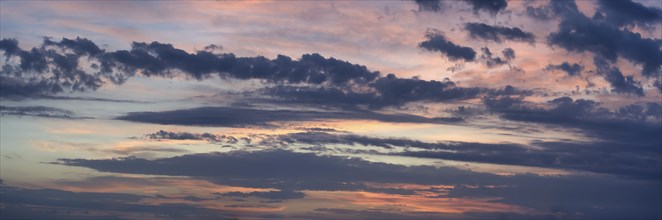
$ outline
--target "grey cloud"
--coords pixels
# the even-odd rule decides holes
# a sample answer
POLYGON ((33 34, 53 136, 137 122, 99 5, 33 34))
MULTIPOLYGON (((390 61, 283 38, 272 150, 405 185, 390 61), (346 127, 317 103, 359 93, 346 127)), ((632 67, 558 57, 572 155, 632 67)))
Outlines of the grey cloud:
POLYGON ((211 44, 209 45, 204 47, 204 50, 211 51, 222 50, 223 48, 223 46, 219 44, 211 44))
MULTIPOLYGON (((503 10, 507 7, 507 0, 463 0, 468 4, 473 7, 474 13, 478 13, 480 11, 484 11, 494 15, 503 10)), ((433 0, 413 0, 419 7, 419 11, 423 11, 438 12, 443 11, 445 4, 449 1, 433 0)))
POLYGON ((662 10, 659 8, 649 8, 639 3, 634 2, 630 0, 613 1, 609 0, 600 0, 598 3, 599 9, 594 18, 599 19, 603 18, 606 21, 618 26, 629 26, 636 25, 645 28, 655 24, 662 22, 662 10))
POLYGON ((71 39, 63 38, 59 43, 46 38, 41 46, 26 50, 21 49, 16 39, 5 39, 0 42, 0 50, 4 51, 7 58, 18 57, 21 62, 15 65, 8 64, 2 67, 0 88, 3 97, 31 97, 43 95, 51 95, 68 91, 86 91, 95 90, 108 81, 119 85, 140 71, 143 75, 169 77, 180 72, 188 76, 199 80, 214 76, 225 78, 248 79, 260 79, 274 83, 299 83, 343 85, 354 83, 364 84, 379 77, 381 73, 368 70, 365 66, 358 65, 333 58, 325 58, 318 54, 306 54, 297 60, 281 55, 272 60, 262 57, 236 57, 233 53, 213 54, 207 51, 199 51, 192 53, 176 48, 170 44, 155 42, 147 43, 133 42, 131 50, 121 50, 110 52, 101 49, 88 39, 82 38, 71 39), (78 62, 82 57, 94 62, 89 66, 85 66, 78 62))
POLYGON ((414 1, 419 7, 419 11, 428 11, 437 12, 442 10, 443 8, 443 2, 439 0, 414 0, 414 1))
POLYGON ((220 194, 220 195, 224 196, 241 197, 256 197, 277 200, 283 200, 300 199, 305 197, 305 194, 301 192, 297 192, 289 190, 281 190, 277 191, 257 192, 244 193, 240 192, 232 192, 220 194))
POLYGON ((482 53, 480 57, 480 60, 484 62, 489 67, 497 66, 506 64, 507 63, 506 60, 502 59, 499 57, 497 57, 493 56, 492 52, 486 47, 481 48, 481 50, 482 53))
POLYGON ((535 35, 532 33, 523 31, 522 29, 515 27, 512 28, 508 27, 498 26, 493 26, 482 23, 465 23, 465 29, 469 32, 469 36, 475 39, 479 39, 497 42, 502 42, 507 40, 514 41, 520 41, 532 43, 535 41, 535 35))
POLYGON ((557 65, 550 64, 545 67, 545 70, 549 71, 554 70, 560 70, 565 72, 570 76, 579 76, 584 69, 585 68, 581 65, 576 63, 570 64, 567 61, 557 65))
POLYGON ((67 110, 62 109, 53 107, 41 106, 0 106, 0 115, 6 115, 27 116, 46 117, 51 118, 74 119, 85 119, 89 117, 80 117, 76 116, 74 112, 67 110))
MULTIPOLYGON (((313 154, 277 150, 275 151, 241 152, 196 154, 152 160, 128 158, 92 160, 80 159, 62 159, 57 162, 64 165, 85 167, 105 172, 182 176, 189 176, 213 181, 222 184, 250 187, 261 187, 295 191, 308 190, 371 190, 361 182, 423 184, 427 185, 448 184, 457 186, 448 193, 452 197, 476 197, 476 195, 498 195, 497 202, 520 205, 533 208, 543 213, 553 211, 568 218, 601 219, 607 214, 617 218, 635 215, 652 218, 660 217, 657 211, 661 202, 659 181, 639 181, 616 178, 608 176, 575 175, 563 176, 542 176, 523 174, 511 176, 502 176, 484 173, 479 173, 447 167, 436 168, 428 166, 408 166, 388 164, 338 156, 321 156, 313 154), (610 207, 614 212, 602 210, 601 206, 610 207), (549 193, 556 196, 551 199, 549 193), (461 186, 477 186, 467 188, 461 186), (537 197, 536 201, 530 200, 537 197)), ((533 216, 528 217, 544 219, 549 216, 533 216)))
POLYGON ((485 11, 490 13, 492 14, 496 14, 500 11, 504 10, 507 6, 507 0, 463 0, 468 3, 473 7, 475 13, 476 12, 481 11, 485 11))
POLYGON ((535 7, 527 6, 526 9, 526 15, 539 21, 549 21, 552 17, 552 13, 550 9, 546 7, 535 7))
POLYGON ((228 107, 202 107, 198 108, 158 112, 131 112, 115 119, 138 122, 174 125, 215 126, 235 127, 254 126, 274 126, 274 122, 312 121, 342 119, 354 119, 373 120, 386 122, 407 123, 454 123, 461 122, 463 119, 455 118, 429 118, 420 116, 405 114, 385 114, 368 111, 359 110, 347 111, 307 111, 285 110, 266 110, 228 107))
POLYGON ((468 47, 461 46, 447 40, 445 36, 441 32, 437 31, 428 31, 425 36, 426 36, 427 40, 419 43, 419 47, 429 51, 435 52, 439 52, 447 56, 449 60, 459 60, 472 61, 475 59, 476 53, 472 48, 468 47))
MULTIPOLYGON (((3 39, 0 49, 4 51, 8 58, 17 56, 21 62, 15 65, 5 65, 0 73, 0 91, 3 98, 19 99, 27 97, 38 98, 55 98, 55 94, 74 91, 92 91, 109 82, 119 85, 139 72, 147 76, 170 77, 179 74, 200 80, 215 76, 245 80, 250 79, 260 79, 267 88, 264 95, 293 100, 303 100, 310 99, 306 94, 327 96, 330 105, 349 103, 377 108, 401 105, 414 101, 442 101, 456 99, 474 98, 479 90, 475 88, 459 88, 450 80, 441 81, 399 78, 392 74, 382 76, 380 72, 370 70, 364 66, 333 58, 326 58, 318 54, 305 54, 297 60, 281 55, 274 59, 268 59, 264 57, 236 57, 233 53, 216 54, 206 51, 200 51, 189 53, 170 44, 156 42, 146 43, 133 42, 131 50, 106 51, 101 49, 88 39, 78 38, 74 40, 65 38, 58 42, 46 38, 40 47, 36 47, 29 51, 19 49, 17 40, 3 39), (89 67, 77 62, 81 59, 87 59, 92 63, 89 67), (359 93, 350 89, 364 91, 359 93), (289 91, 297 86, 296 91, 289 91)), ((476 54, 471 48, 463 47, 445 41, 442 36, 429 33, 430 41, 421 43, 421 47, 441 51, 453 59, 459 58, 474 59, 476 54)))
POLYGON ((208 218, 227 218, 228 215, 218 211, 185 204, 173 204, 151 205, 138 204, 140 200, 152 197, 132 194, 114 193, 75 192, 53 189, 29 189, 3 185, 0 189, 0 202, 2 206, 0 214, 1 219, 124 219, 144 215, 150 215, 157 219, 208 218))
POLYGON ((645 38, 639 34, 626 30, 622 30, 615 26, 594 20, 583 15, 578 9, 573 1, 552 1, 551 6, 554 11, 562 16, 558 31, 550 34, 547 38, 548 44, 560 47, 572 52, 591 52, 604 58, 611 62, 615 62, 620 57, 643 66, 642 74, 646 76, 653 77, 659 75, 660 65, 662 65, 662 51, 660 51, 661 41, 655 39, 645 38))
POLYGON ((624 76, 622 72, 616 67, 611 66, 607 61, 599 57, 595 57, 594 61, 598 74, 604 75, 605 80, 611 84, 613 92, 625 94, 634 94, 640 96, 644 96, 643 89, 640 82, 634 80, 633 76, 624 76))
MULTIPOLYGON (((309 144, 322 146, 332 144, 375 146, 387 149, 406 149, 401 153, 396 151, 395 155, 400 155, 427 158, 433 158, 462 161, 514 165, 575 170, 617 175, 626 177, 646 179, 657 179, 662 171, 662 161, 658 158, 661 154, 648 144, 630 145, 611 140, 601 140, 585 143, 545 142, 535 142, 531 146, 518 144, 489 144, 466 142, 442 142, 432 143, 400 138, 378 138, 349 134, 332 134, 320 132, 305 132, 280 135, 264 141, 267 145, 290 144, 309 144)), ((640 115, 643 110, 632 106, 620 110, 621 114, 634 113, 633 115, 640 115)), ((656 109, 658 116, 660 110, 656 109)))
POLYGON ((242 140, 241 138, 237 138, 233 136, 223 135, 217 135, 209 133, 204 133, 200 134, 185 132, 170 132, 162 130, 150 134, 144 135, 148 138, 154 140, 200 140, 207 141, 211 143, 220 143, 235 144, 242 140))
POLYGON ((274 98, 291 102, 312 104, 332 107, 353 108, 364 106, 370 109, 376 109, 393 106, 401 106, 411 102, 420 101, 442 102, 446 101, 470 99, 478 97, 478 95, 486 91, 487 89, 459 87, 453 82, 447 79, 443 81, 429 80, 423 80, 415 78, 399 78, 393 74, 389 74, 385 77, 382 77, 366 85, 373 90, 369 92, 354 92, 346 88, 334 87, 326 87, 278 86, 266 88, 260 91, 263 94, 274 98))
POLYGON ((658 150, 662 143, 662 139, 659 135, 662 131, 660 110, 660 103, 649 103, 645 105, 634 105, 639 107, 626 106, 621 110, 611 111, 601 107, 599 103, 589 100, 580 99, 574 100, 568 97, 557 98, 548 103, 549 108, 530 107, 518 97, 486 97, 483 101, 489 110, 500 113, 502 117, 509 120, 529 122, 560 126, 566 128, 580 129, 585 135, 609 142, 630 145, 624 149, 635 151, 658 150))
POLYGON ((505 48, 502 52, 502 53, 507 60, 511 60, 515 58, 516 56, 515 51, 511 48, 505 48))

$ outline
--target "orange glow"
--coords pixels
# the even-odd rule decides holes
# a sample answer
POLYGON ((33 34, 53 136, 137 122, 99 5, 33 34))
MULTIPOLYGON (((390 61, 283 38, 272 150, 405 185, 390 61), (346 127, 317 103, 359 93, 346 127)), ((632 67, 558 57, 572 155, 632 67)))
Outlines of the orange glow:
POLYGON ((533 211, 522 207, 492 202, 500 198, 477 198, 473 199, 461 198, 448 198, 430 197, 426 194, 406 195, 389 194, 368 192, 353 192, 321 191, 309 191, 305 193, 312 195, 310 197, 318 197, 336 201, 341 203, 348 202, 364 208, 396 208, 406 212, 426 212, 449 213, 482 212, 505 212, 528 213, 533 211))

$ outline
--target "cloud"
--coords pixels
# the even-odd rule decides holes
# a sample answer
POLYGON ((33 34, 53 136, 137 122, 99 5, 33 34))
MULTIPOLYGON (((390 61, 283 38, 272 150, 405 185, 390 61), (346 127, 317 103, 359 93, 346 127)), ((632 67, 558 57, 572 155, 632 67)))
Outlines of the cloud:
MULTIPOLYGON (((100 49, 90 40, 83 38, 70 39, 64 38, 59 43, 46 38, 41 46, 25 51, 18 47, 18 41, 11 39, 3 39, 0 49, 4 51, 7 58, 16 60, 5 65, 0 73, 0 90, 3 98, 19 99, 27 97, 60 99, 53 94, 75 91, 92 91, 107 83, 121 84, 131 77, 137 74, 160 77, 170 77, 181 74, 200 81, 214 76, 244 80, 251 79, 261 79, 265 87, 264 95, 295 101, 311 99, 305 95, 316 95, 327 96, 330 105, 349 103, 377 108, 402 105, 414 101, 441 101, 472 98, 478 94, 479 88, 459 88, 449 79, 442 81, 398 78, 393 74, 382 76, 378 71, 370 71, 364 66, 333 58, 326 58, 318 54, 304 54, 298 61, 281 54, 274 59, 268 59, 264 57, 236 57, 233 53, 216 54, 206 51, 200 51, 189 53, 170 44, 156 42, 146 43, 133 42, 131 50, 120 50, 111 52, 100 49)), ((431 42, 422 43, 422 48, 427 45, 438 46, 440 38, 446 43, 437 49, 450 57, 474 60, 475 52, 470 48, 457 46, 450 42, 445 42, 443 36, 434 36, 430 32, 431 42)))
POLYGON ((507 63, 507 62, 499 57, 494 57, 492 53, 487 47, 480 48, 482 53, 480 57, 480 60, 484 62, 489 67, 497 66, 502 65, 507 63))
POLYGON ((142 153, 143 156, 152 154, 153 153, 185 153, 189 152, 188 150, 176 148, 171 148, 160 146, 137 146, 133 147, 123 148, 118 149, 98 150, 94 148, 90 148, 89 150, 94 151, 107 153, 119 155, 134 155, 137 153, 142 153))
POLYGON ((547 7, 537 7, 527 6, 526 9, 526 15, 539 21, 548 21, 553 18, 552 17, 552 11, 547 7))
POLYGON ((19 61, 2 66, 0 88, 3 97, 30 97, 56 94, 68 91, 86 91, 95 90, 107 82, 120 84, 138 73, 148 76, 170 77, 179 73, 200 80, 214 76, 239 79, 260 79, 273 83, 298 83, 344 85, 355 83, 364 84, 379 77, 381 73, 368 70, 365 66, 358 65, 333 58, 326 58, 318 54, 305 54, 298 60, 282 55, 272 60, 262 57, 236 57, 233 53, 216 54, 206 51, 199 51, 192 53, 176 48, 170 44, 155 42, 148 43, 134 42, 131 50, 121 50, 110 52, 101 49, 88 39, 82 38, 70 39, 64 38, 59 42, 55 42, 46 37, 41 45, 30 50, 23 50, 18 47, 18 41, 14 39, 5 39, 0 42, 0 50, 4 51, 7 60, 16 57, 19 61), (92 64, 86 65, 78 62, 82 59, 86 59, 92 64))
POLYGON ((617 26, 632 26, 636 25, 645 28, 661 22, 662 18, 662 11, 658 8, 649 8, 639 3, 634 2, 630 0, 617 1, 601 0, 597 2, 599 10, 593 18, 602 19, 617 26))
MULTIPOLYGON (((505 176, 467 171, 449 167, 413 166, 395 165, 339 156, 323 156, 307 153, 299 153, 288 151, 277 150, 269 151, 195 154, 151 160, 128 158, 92 160, 80 159, 62 159, 57 162, 64 165, 85 167, 104 172, 178 176, 187 176, 209 180, 218 183, 238 186, 281 189, 286 192, 311 191, 370 191, 376 189, 365 182, 384 183, 435 185, 453 185, 447 195, 456 198, 480 198, 484 195, 494 195, 489 204, 497 205, 501 202, 534 208, 537 212, 533 212, 529 218, 545 218, 534 214, 553 211, 560 215, 590 219, 601 219, 605 212, 600 207, 610 207, 614 212, 611 217, 622 217, 635 215, 655 218, 661 214, 657 211, 662 199, 659 195, 661 183, 654 181, 639 181, 588 175, 550 176, 524 175, 505 176), (551 192, 555 197, 549 197, 551 192), (601 195, 596 197, 587 195, 601 195)), ((434 192, 424 190, 420 192, 434 192)))
POLYGON ((220 194, 223 196, 240 197, 256 197, 277 200, 281 200, 300 199, 305 197, 305 194, 301 192, 279 190, 279 191, 256 192, 250 192, 246 193, 242 192, 232 192, 220 194))
POLYGON ((515 51, 511 48, 506 48, 504 49, 503 49, 502 53, 507 60, 511 60, 515 58, 516 56, 515 51))
POLYGON ((628 30, 622 30, 615 26, 590 19, 579 12, 574 2, 569 2, 563 1, 560 3, 553 1, 552 6, 559 14, 563 15, 557 32, 550 33, 547 38, 548 45, 557 46, 571 52, 591 52, 604 58, 613 63, 620 57, 643 66, 642 74, 649 77, 654 77, 658 75, 662 61, 662 51, 660 51, 661 41, 642 37, 639 33, 635 33, 628 30))
MULTIPOLYGON (((332 134, 320 132, 302 132, 275 136, 260 142, 269 145, 312 145, 323 146, 331 144, 374 146, 390 150, 395 153, 382 153, 423 158, 432 158, 461 161, 537 167, 585 171, 617 175, 625 177, 647 179, 657 179, 659 172, 662 172, 662 161, 658 158, 661 154, 650 148, 655 147, 647 144, 637 145, 630 145, 611 140, 597 140, 583 143, 555 142, 535 142, 531 144, 490 144, 471 142, 439 142, 433 143, 401 138, 379 138, 350 134, 332 134)), ((630 108, 621 110, 621 114, 634 113, 631 115, 638 115, 644 110, 631 106, 630 108)))
POLYGON ((632 146, 623 149, 633 150, 649 150, 660 149, 656 146, 662 145, 662 138, 658 135, 662 132, 660 108, 660 103, 635 104, 631 106, 625 106, 620 109, 612 111, 602 107, 594 101, 582 99, 574 100, 568 97, 563 97, 552 100, 547 103, 548 107, 531 107, 520 98, 507 97, 486 97, 483 101, 487 108, 494 112, 500 113, 502 117, 509 120, 540 123, 578 129, 586 135, 601 140, 621 144, 625 143, 632 146))
POLYGON ((209 45, 204 47, 204 50, 211 51, 223 50, 223 46, 219 44, 211 44, 209 45))
POLYGON ((525 42, 534 43, 535 39, 535 35, 532 33, 523 31, 522 29, 515 27, 514 28, 499 26, 493 26, 482 23, 465 23, 465 29, 469 32, 469 36, 475 39, 480 39, 490 41, 499 42, 497 43, 503 42, 507 40, 514 41, 521 41, 525 42))
POLYGON ((507 0, 464 0, 465 2, 470 4, 473 8, 475 13, 476 12, 481 11, 485 11, 490 13, 494 15, 503 10, 507 7, 507 0))
POLYGON ((566 61, 558 65, 554 65, 550 64, 545 67, 546 72, 547 71, 560 70, 565 72, 570 76, 579 76, 584 69, 585 68, 581 65, 576 63, 571 64, 566 61))
POLYGON ((659 90, 662 94, 662 81, 659 79, 655 81, 653 85, 654 86, 659 89, 659 90))
POLYGON ((0 106, 0 115, 8 115, 25 116, 46 117, 50 118, 73 119, 88 119, 88 117, 81 117, 75 116, 74 112, 67 110, 62 109, 53 107, 41 106, 0 106))
POLYGON ((155 140, 201 140, 206 141, 212 143, 220 143, 235 144, 239 142, 240 140, 244 140, 250 143, 250 139, 237 138, 233 136, 223 135, 217 135, 209 133, 203 133, 201 134, 185 132, 170 132, 162 130, 157 131, 157 132, 145 135, 148 139, 155 140))
MULTIPOLYGON (((335 190, 365 188, 361 182, 409 182, 422 184, 459 183, 467 182, 465 178, 474 175, 469 173, 452 168, 410 167, 369 162, 364 160, 334 156, 320 156, 308 153, 298 153, 281 150, 249 152, 236 151, 229 153, 190 154, 176 157, 151 160, 140 159, 132 157, 108 160, 62 159, 57 162, 64 165, 85 167, 106 172, 165 175, 188 176, 198 177, 219 183, 252 187, 300 190, 335 190), (438 172, 443 172, 448 175, 438 176, 438 172), (214 167, 214 169, 208 169, 204 167, 214 167)), ((483 174, 487 177, 493 175, 483 174)))
POLYGON ((604 75, 604 79, 609 82, 612 87, 612 92, 620 93, 625 94, 634 94, 640 96, 644 96, 643 89, 640 82, 634 80, 633 76, 629 76, 625 77, 621 71, 617 67, 613 67, 605 60, 599 57, 595 57, 594 60, 598 74, 604 75))
POLYGON ((2 209, 0 216, 5 219, 116 219, 137 218, 148 215, 165 219, 198 218, 217 218, 223 216, 225 219, 227 215, 219 211, 186 204, 166 204, 156 205, 140 204, 142 199, 147 199, 152 197, 132 194, 116 193, 73 192, 55 189, 29 189, 3 185, 0 190, 2 209))
POLYGON ((443 8, 443 2, 442 2, 439 0, 414 0, 414 1, 419 7, 419 11, 428 11, 437 12, 442 10, 443 8))
POLYGON ((393 74, 389 74, 385 77, 381 77, 370 83, 365 87, 371 89, 366 92, 355 92, 347 88, 338 87, 286 86, 278 86, 270 87, 260 90, 260 93, 278 99, 298 103, 303 103, 350 109, 364 106, 370 109, 376 109, 394 106, 401 106, 411 102, 421 101, 434 102, 442 102, 456 100, 472 99, 489 90, 478 88, 465 88, 456 86, 455 83, 448 79, 442 81, 430 80, 423 80, 416 78, 399 78, 393 74))
POLYGON ((428 31, 425 36, 426 36, 427 40, 419 43, 419 47, 432 52, 439 52, 447 56, 449 60, 453 61, 458 60, 472 61, 475 59, 476 53, 472 48, 468 47, 461 46, 447 40, 445 36, 441 32, 437 31, 428 31))
POLYGON ((315 121, 324 120, 373 120, 386 122, 405 123, 454 123, 461 122, 463 119, 455 118, 429 118, 420 116, 405 114, 385 114, 368 111, 359 110, 349 111, 308 111, 286 110, 267 110, 227 107, 202 107, 198 108, 158 112, 131 112, 125 115, 117 117, 116 119, 129 121, 171 125, 210 126, 240 127, 249 126, 273 126, 275 122, 315 121))

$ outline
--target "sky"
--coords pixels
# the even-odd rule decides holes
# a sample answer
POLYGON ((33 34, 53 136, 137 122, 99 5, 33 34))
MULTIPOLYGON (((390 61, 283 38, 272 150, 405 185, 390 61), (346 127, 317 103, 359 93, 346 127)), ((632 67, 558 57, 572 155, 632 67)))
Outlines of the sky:
POLYGON ((662 219, 662 3, 658 0, 521 1, 517 0, 281 1, 2 1, 0 8, 0 218, 9 219, 662 219))

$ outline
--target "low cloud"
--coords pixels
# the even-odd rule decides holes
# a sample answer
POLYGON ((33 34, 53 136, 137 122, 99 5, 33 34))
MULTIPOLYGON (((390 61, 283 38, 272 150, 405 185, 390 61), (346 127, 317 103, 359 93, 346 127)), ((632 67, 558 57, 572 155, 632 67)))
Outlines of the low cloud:
POLYGON ((446 39, 446 38, 441 32, 437 31, 428 31, 425 36, 428 39, 418 44, 419 47, 432 52, 439 52, 444 55, 448 57, 448 59, 453 61, 458 60, 471 61, 475 60, 476 52, 472 48, 458 45, 446 39))
POLYGON ((272 127, 277 122, 291 122, 333 120, 373 120, 385 122, 406 123, 457 123, 463 120, 459 118, 430 118, 407 114, 385 114, 368 111, 357 110, 351 111, 309 111, 287 110, 267 110, 227 107, 202 107, 198 108, 157 112, 131 112, 115 119, 130 121, 148 123, 172 125, 207 126, 235 127, 258 126, 272 127))
MULTIPOLYGON (((619 211, 610 216, 634 216, 659 217, 660 213, 655 211, 662 200, 659 196, 660 188, 659 182, 637 181, 599 176, 551 176, 523 175, 505 176, 483 173, 479 173, 447 167, 436 168, 429 166, 408 166, 388 164, 338 156, 320 156, 314 154, 277 150, 271 151, 194 154, 151 160, 128 158, 92 160, 82 159, 60 159, 58 164, 85 167, 104 172, 178 176, 188 176, 212 181, 217 183, 237 186, 281 189, 285 192, 311 190, 336 191, 369 191, 375 189, 364 182, 434 185, 453 185, 448 194, 452 198, 458 198, 491 195, 499 199, 491 203, 501 202, 529 207, 544 213, 551 210, 567 216, 574 216, 591 219, 599 219, 604 217, 604 211, 594 206, 607 206, 619 211), (545 197, 549 193, 556 195, 554 200, 539 200, 541 196, 545 197), (554 208, 565 204, 574 204, 566 209, 554 208), (601 197, 588 196, 597 194, 601 197)), ((238 194, 234 196, 249 196, 246 194, 238 194)))
POLYGON ((0 115, 30 116, 39 117, 55 118, 68 119, 89 119, 89 117, 82 117, 76 116, 74 112, 67 110, 53 107, 41 106, 0 106, 0 115))
POLYGON ((557 65, 550 64, 545 67, 546 72, 547 71, 551 71, 558 70, 566 72, 568 76, 579 76, 584 69, 585 68, 581 65, 576 63, 568 63, 567 61, 557 65))
POLYGON ((476 39, 480 39, 488 41, 493 41, 499 43, 503 42, 507 40, 512 41, 520 41, 525 42, 534 43, 535 39, 535 35, 532 33, 523 31, 522 29, 515 27, 492 26, 487 24, 481 23, 466 23, 465 28, 469 33, 469 37, 476 39))

